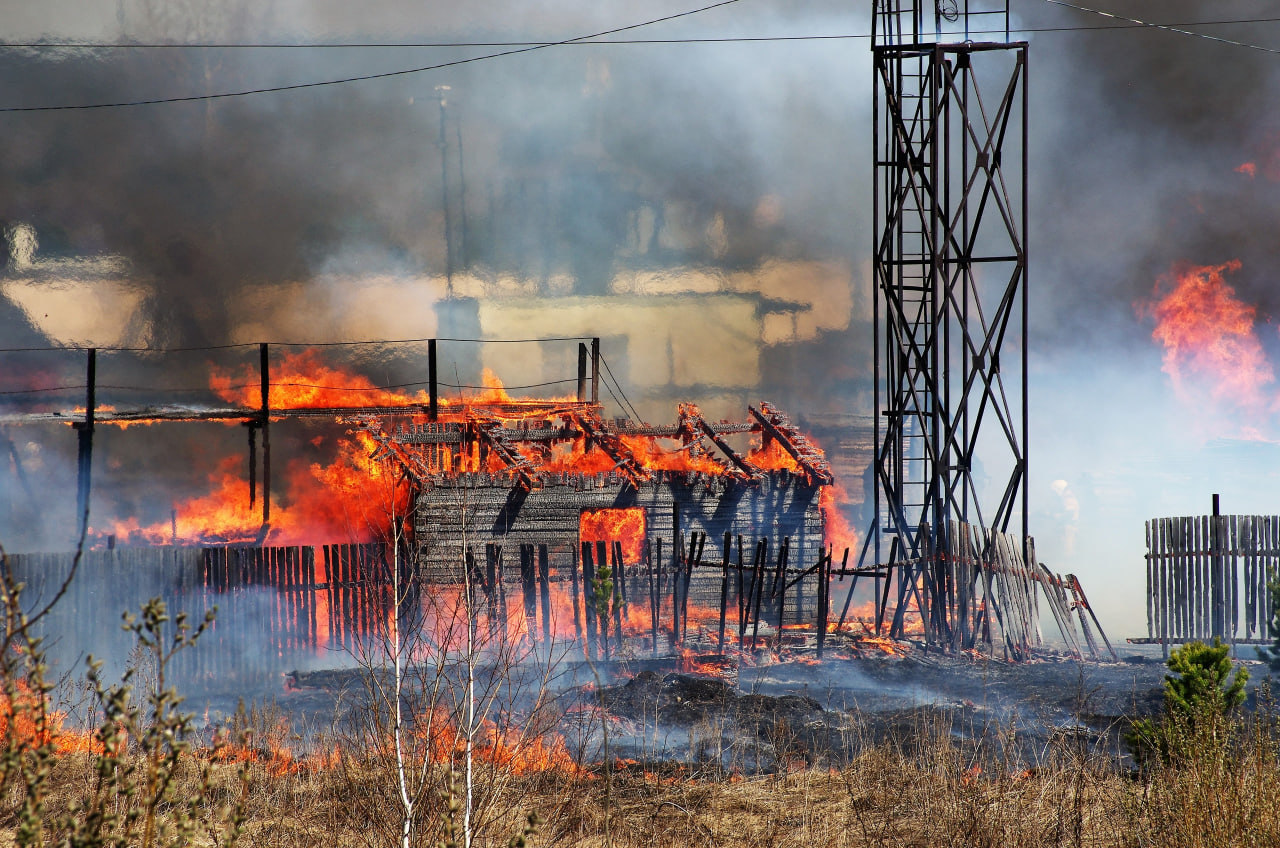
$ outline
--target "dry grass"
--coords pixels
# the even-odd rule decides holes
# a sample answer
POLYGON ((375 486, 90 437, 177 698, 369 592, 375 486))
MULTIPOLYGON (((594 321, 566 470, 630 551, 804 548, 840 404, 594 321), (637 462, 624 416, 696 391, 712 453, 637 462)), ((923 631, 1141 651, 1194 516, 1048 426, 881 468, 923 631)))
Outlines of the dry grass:
MULTIPOLYGON (((768 775, 708 772, 706 764, 649 763, 575 776, 555 771, 523 776, 482 765, 477 778, 477 846, 506 845, 532 809, 545 821, 533 844, 630 848, 881 846, 1247 846, 1280 845, 1280 727, 1266 719, 1275 705, 1267 705, 1256 719, 1180 740, 1179 755, 1138 775, 1088 745, 1085 736, 1059 733, 1037 747, 1031 763, 1021 728, 956 730, 941 714, 922 710, 916 723, 890 742, 859 739, 844 769, 810 768, 768 775)), ((274 713, 262 726, 277 728, 275 739, 265 738, 261 760, 251 764, 242 845, 338 847, 396 845, 398 821, 393 778, 385 761, 348 755, 337 762, 298 760, 288 769, 266 752, 289 737, 274 713)), ((50 779, 46 810, 52 818, 69 812, 91 794, 95 778, 94 761, 87 753, 61 756, 50 779)), ((244 790, 236 763, 216 763, 206 792, 209 808, 231 808, 244 790)), ((437 845, 445 836, 448 799, 442 790, 421 817, 417 844, 437 845)), ((0 845, 11 844, 23 790, 15 785, 0 793, 0 845)), ((178 776, 180 798, 200 790, 200 762, 187 754, 178 776)), ((447 788, 449 779, 442 766, 435 783, 447 788)), ((216 844, 211 835, 201 834, 197 844, 216 844)))
MULTIPOLYGON (((1034 768, 995 752, 1010 750, 1007 745, 961 746, 946 726, 921 726, 911 740, 866 746, 843 770, 801 770, 786 774, 691 779, 685 768, 673 764, 648 773, 635 769, 577 778, 555 773, 526 776, 480 772, 478 787, 503 785, 502 794, 487 799, 477 845, 505 845, 531 808, 546 821, 534 841, 540 845, 692 848, 696 846, 1064 846, 1215 846, 1280 844, 1280 765, 1272 732, 1245 732, 1231 752, 1189 757, 1140 777, 1120 772, 1113 762, 1087 754, 1068 736, 1050 745, 1034 768)), ((396 824, 394 807, 385 803, 385 776, 350 759, 343 765, 273 775, 267 764, 254 765, 242 845, 338 847, 388 845, 396 824)), ((61 759, 52 780, 51 810, 66 810, 83 798, 92 782, 90 759, 78 754, 61 759)), ((209 803, 229 805, 241 789, 234 765, 216 767, 209 803)), ((446 799, 441 798, 421 830, 422 845, 441 840, 446 799)), ((15 788, 5 799, 0 814, 10 818, 20 798, 15 788)), ((197 780, 194 764, 181 779, 197 780)))

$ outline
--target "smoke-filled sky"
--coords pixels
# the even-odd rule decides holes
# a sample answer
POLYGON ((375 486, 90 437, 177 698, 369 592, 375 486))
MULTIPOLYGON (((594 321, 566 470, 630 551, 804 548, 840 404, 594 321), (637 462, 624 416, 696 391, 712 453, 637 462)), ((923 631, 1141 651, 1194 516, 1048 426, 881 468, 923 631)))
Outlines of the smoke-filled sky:
MULTIPOLYGON (((621 272, 748 274, 771 263, 817 263, 846 270, 808 300, 812 312, 836 316, 809 335, 762 343, 755 395, 777 398, 793 412, 870 413, 871 74, 867 39, 776 42, 564 46, 384 79, 227 99, 92 110, 0 113, 0 221, 8 227, 11 256, 0 323, 8 348, 58 341, 188 346, 251 340, 339 340, 357 332, 416 337, 451 270, 497 290, 509 280, 526 296, 602 297, 602 317, 621 272), (61 300, 40 288, 80 278, 86 287, 61 300), (448 88, 442 182, 440 85, 448 88), (452 248, 442 239, 448 190, 452 248)), ((1269 107, 1280 76, 1280 55, 1161 30, 1131 28, 1030 32, 1031 502, 1039 553, 1055 571, 1077 572, 1115 635, 1136 634, 1143 614, 1143 519, 1204 512, 1217 491, 1227 513, 1280 512, 1276 486, 1279 386, 1255 367, 1252 395, 1242 399, 1238 355, 1171 360, 1154 333, 1160 300, 1188 268, 1240 263, 1218 275, 1244 310, 1254 366, 1280 358, 1273 235, 1280 227, 1280 120, 1269 107)), ((234 47, 225 45, 558 41, 690 10, 698 4, 578 2, 436 4, 305 0, 64 0, 35 3, 4 2, 5 39, 136 46, 16 47, 0 51, 0 108, 125 102, 265 88, 435 65, 511 48, 234 47)), ((654 39, 866 34, 870 2, 746 0, 617 36, 654 39)), ((1254 0, 1149 3, 1093 0, 1101 9, 1175 24, 1274 17, 1271 4, 1254 0)), ((1014 20, 1027 28, 1096 27, 1118 22, 1040 0, 1018 0, 1014 20)), ((1280 50, 1280 22, 1195 26, 1195 30, 1280 50)))

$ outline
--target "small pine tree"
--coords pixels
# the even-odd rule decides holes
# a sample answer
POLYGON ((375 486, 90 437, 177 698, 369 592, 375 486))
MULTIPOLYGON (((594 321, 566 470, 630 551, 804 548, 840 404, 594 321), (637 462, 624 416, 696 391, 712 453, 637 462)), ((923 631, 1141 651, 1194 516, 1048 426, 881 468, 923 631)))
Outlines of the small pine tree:
POLYGON ((1237 667, 1233 676, 1229 655, 1230 647, 1215 637, 1212 645, 1196 642, 1189 643, 1171 653, 1167 665, 1177 676, 1165 675, 1165 700, 1166 712, 1184 717, 1192 723, 1208 714, 1223 715, 1244 703, 1249 672, 1242 666, 1237 667))
POLYGON ((1164 713, 1159 719, 1143 718, 1134 721, 1126 739, 1140 764, 1150 762, 1156 752, 1163 761, 1184 754, 1188 743, 1210 741, 1217 745, 1226 744, 1229 715, 1245 702, 1249 672, 1242 666, 1237 666, 1233 676, 1229 645, 1216 638, 1211 646, 1201 642, 1187 643, 1171 653, 1167 663, 1172 673, 1165 676, 1164 713))

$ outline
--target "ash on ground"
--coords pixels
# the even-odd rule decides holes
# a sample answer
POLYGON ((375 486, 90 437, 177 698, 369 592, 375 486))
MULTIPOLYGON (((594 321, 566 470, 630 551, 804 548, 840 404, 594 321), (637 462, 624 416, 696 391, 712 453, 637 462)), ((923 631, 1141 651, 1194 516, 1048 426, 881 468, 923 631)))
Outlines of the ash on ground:
MULTIPOLYGON (((1063 747, 1126 761, 1128 754, 1121 738, 1132 718, 1157 714, 1163 705, 1163 680, 1168 670, 1158 656, 1133 654, 1117 662, 1084 662, 1052 653, 1021 663, 971 656, 952 656, 915 650, 906 655, 788 662, 739 667, 731 679, 648 669, 619 684, 579 692, 582 703, 599 707, 610 719, 610 755, 643 763, 675 761, 691 766, 752 772, 820 765, 839 767, 870 747, 888 743, 910 752, 944 735, 967 754, 993 748, 1031 766, 1063 747)), ((1251 671, 1251 693, 1267 678, 1265 665, 1242 658, 1251 671)))

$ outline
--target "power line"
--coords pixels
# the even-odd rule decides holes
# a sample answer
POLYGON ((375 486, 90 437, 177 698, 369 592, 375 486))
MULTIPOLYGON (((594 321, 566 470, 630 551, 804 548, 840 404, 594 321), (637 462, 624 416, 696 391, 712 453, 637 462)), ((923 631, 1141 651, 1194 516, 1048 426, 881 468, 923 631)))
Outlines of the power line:
POLYGON ((170 353, 203 352, 244 348, 256 348, 265 343, 272 347, 306 347, 311 348, 381 346, 404 344, 419 344, 431 341, 458 343, 491 344, 512 344, 585 341, 594 337, 574 337, 500 338, 489 339, 479 338, 452 338, 448 337, 328 342, 272 341, 237 343, 217 345, 170 347, 118 347, 64 346, 0 348, 0 353, 84 352, 92 348, 99 353, 170 353))
MULTIPOLYGON (((573 40, 556 42, 532 41, 381 42, 173 43, 85 42, 0 42, 0 51, 10 49, 161 50, 240 50, 261 49, 284 50, 369 49, 426 49, 636 45, 795 42, 870 39, 871 33, 845 33, 825 35, 697 37, 657 39, 609 39, 586 36, 573 40)), ((1280 23, 1280 17, 1204 20, 1157 24, 1103 12, 1095 13, 1126 22, 1112 24, 1030 27, 1010 27, 1009 33, 1049 33, 1205 26, 1218 26, 1265 23, 1280 23)), ((969 30, 969 35, 1005 35, 1006 29, 969 30)), ((1091 9, 1059 3, 1083 11, 1096 12, 1091 9)), ((494 57, 485 56, 466 60, 473 61, 494 57)), ((1245 46, 1254 46, 1241 42, 1228 42, 1245 46)))
POLYGON ((554 47, 628 31, 694 15, 736 3, 741 0, 721 0, 715 3, 695 9, 609 30, 555 42, 537 44, 485 55, 414 68, 327 80, 220 93, 91 104, 74 104, 51 106, 0 107, 0 112, 31 112, 85 110, 132 107, 168 103, 195 102, 331 86, 415 74, 554 47))
MULTIPOLYGON (((610 379, 617 388, 626 404, 625 408, 615 395, 614 397, 615 401, 625 412, 628 408, 638 424, 642 419, 625 394, 621 386, 612 373, 603 354, 601 354, 600 359, 610 379)), ((610 387, 607 381, 605 384, 607 389, 610 387)), ((609 389, 611 395, 613 395, 612 389, 609 389)))
POLYGON ((1045 2, 1104 17, 1128 22, 1133 25, 1164 30, 1175 33, 1225 44, 1275 54, 1280 54, 1280 49, 1272 48, 1185 29, 1185 25, 1157 24, 1126 16, 1082 6, 1063 0, 1045 0, 1045 2))
MULTIPOLYGON (((740 1, 723 0, 709 6, 595 34, 554 42, 463 42, 251 44, 122 44, 59 42, 0 43, 0 49, 95 49, 99 50, 156 49, 325 49, 509 47, 513 49, 426 66, 334 79, 209 94, 98 103, 37 106, 0 107, 0 113, 93 110, 216 100, 325 87, 415 74, 530 52, 551 47, 580 46, 796 42, 870 39, 869 33, 824 35, 713 37, 658 39, 604 39, 605 35, 626 31, 696 14, 740 1)), ((1267 23, 1280 23, 1277 17, 1199 21, 1171 24, 1158 24, 1086 7, 1060 0, 1044 0, 1049 3, 1126 22, 1108 25, 1015 28, 1007 31, 1030 34, 1155 28, 1230 45, 1276 54, 1278 49, 1193 31, 1185 27, 1267 23)), ((1005 35, 1007 30, 970 30, 969 35, 1005 35)))

